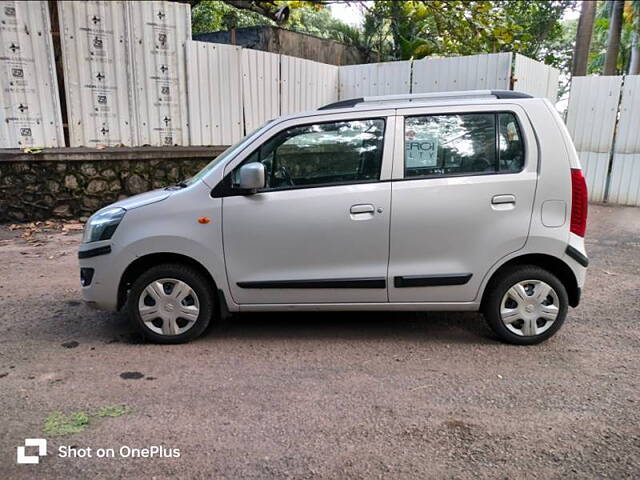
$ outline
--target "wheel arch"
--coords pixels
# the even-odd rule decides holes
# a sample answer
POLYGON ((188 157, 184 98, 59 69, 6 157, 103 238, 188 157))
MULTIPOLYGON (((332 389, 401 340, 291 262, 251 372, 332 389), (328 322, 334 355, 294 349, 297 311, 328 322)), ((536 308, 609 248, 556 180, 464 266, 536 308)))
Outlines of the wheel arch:
POLYGON ((481 308, 484 307, 485 300, 494 282, 501 276, 504 271, 517 265, 534 265, 545 269, 555 275, 566 288, 570 306, 575 307, 579 304, 580 298, 580 289, 575 275, 571 268, 562 260, 555 256, 544 254, 526 254, 511 259, 507 261, 495 270, 487 282, 483 292, 481 303, 481 308))
POLYGON ((129 289, 135 280, 145 271, 154 266, 162 264, 181 264, 191 266, 200 272, 210 283, 215 293, 219 292, 215 281, 209 270, 196 260, 186 255, 169 252, 155 252, 138 258, 129 264, 123 273, 120 280, 118 288, 118 298, 117 309, 120 310, 126 302, 129 289))

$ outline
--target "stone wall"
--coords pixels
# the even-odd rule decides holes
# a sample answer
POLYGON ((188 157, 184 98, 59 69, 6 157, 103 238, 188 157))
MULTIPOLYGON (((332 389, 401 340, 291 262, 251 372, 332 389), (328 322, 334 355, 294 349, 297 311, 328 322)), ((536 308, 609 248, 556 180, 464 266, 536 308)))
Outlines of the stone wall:
POLYGON ((18 151, 0 153, 0 222, 21 222, 56 218, 84 220, 98 209, 122 198, 176 183, 193 175, 219 154, 222 148, 213 147, 205 148, 196 147, 157 149, 143 147, 138 149, 132 148, 118 148, 101 150, 85 149, 53 149, 36 154, 24 154, 18 151))

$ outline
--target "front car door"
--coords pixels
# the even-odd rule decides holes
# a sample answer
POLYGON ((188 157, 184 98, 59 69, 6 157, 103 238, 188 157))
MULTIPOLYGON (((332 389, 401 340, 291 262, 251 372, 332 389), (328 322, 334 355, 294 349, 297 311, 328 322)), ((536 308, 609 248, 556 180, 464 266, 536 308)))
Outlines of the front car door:
POLYGON ((362 113, 325 115, 287 121, 266 132, 260 146, 229 165, 225 171, 223 202, 223 236, 226 267, 232 297, 238 304, 272 304, 361 302, 366 303, 387 302, 386 278, 389 242, 389 223, 391 188, 390 180, 395 119, 391 110, 362 113), (242 194, 236 189, 238 169, 242 164, 256 161, 266 166, 267 186, 254 194, 242 194))
POLYGON ((527 239, 537 179, 537 148, 533 131, 524 110, 515 104, 492 105, 424 107, 399 110, 393 177, 389 273, 389 298, 391 302, 471 302, 475 300, 484 275, 501 258, 523 247, 527 239))

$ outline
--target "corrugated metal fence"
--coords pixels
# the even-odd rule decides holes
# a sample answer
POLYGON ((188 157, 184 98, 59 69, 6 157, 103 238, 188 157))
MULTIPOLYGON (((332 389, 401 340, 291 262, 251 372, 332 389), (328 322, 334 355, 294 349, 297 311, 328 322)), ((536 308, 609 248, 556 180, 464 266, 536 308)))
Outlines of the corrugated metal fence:
POLYGON ((191 37, 191 18, 189 5, 175 2, 153 1, 126 2, 127 20, 131 50, 133 80, 137 117, 138 145, 189 145, 187 116, 187 95, 185 51, 185 44, 191 37))
POLYGON ((590 200, 640 206, 640 76, 592 76, 590 77, 573 77, 567 116, 567 126, 576 146, 587 181, 590 200))
POLYGON ((62 1, 58 5, 70 142, 70 146, 125 145, 138 145, 135 102, 130 77, 130 55, 125 27, 126 12, 122 1, 109 3, 90 1, 86 2, 62 1))
POLYGON ((184 4, 156 1, 145 2, 61 1, 58 6, 65 77, 65 87, 71 146, 122 145, 188 145, 185 43, 191 36, 190 6, 184 4))
POLYGON ((48 6, 46 1, 11 1, 1 0, 0 5, 0 119, 0 148, 21 148, 31 146, 64 147, 63 131, 53 50, 48 6))
POLYGON ((338 67, 283 55, 244 49, 228 45, 189 41, 187 45, 187 67, 190 135, 191 145, 225 145, 235 143, 248 132, 279 115, 314 109, 338 99, 338 67))
POLYGON ((188 41, 186 51, 188 94, 189 131, 191 145, 231 145, 243 137, 244 131, 242 100, 241 48, 235 46, 188 41))
POLYGON ((280 73, 279 54, 243 49, 241 53, 242 73, 243 101, 245 128, 247 133, 254 130, 267 121, 278 116, 280 111, 280 73))
POLYGON ((490 54, 436 59, 424 59, 413 62, 412 93, 426 93, 444 91, 487 89, 494 89, 508 90, 510 86, 510 81, 512 65, 512 53, 507 53, 490 54))
POLYGON ((459 57, 438 58, 346 66, 342 66, 339 71, 340 99, 364 96, 483 89, 498 89, 507 90, 511 88, 512 69, 514 69, 515 90, 546 98, 555 103, 557 97, 559 70, 521 55, 514 56, 510 52, 459 57))
POLYGON ((625 76, 622 92, 618 126, 614 142, 614 150, 608 199, 610 202, 627 205, 635 205, 640 206, 640 75, 625 76))
POLYGON ((367 96, 375 96, 391 94, 402 94, 409 93, 411 89, 410 85, 412 62, 408 61, 390 62, 345 66, 341 66, 339 70, 339 98, 343 99, 367 96))
POLYGON ((281 55, 280 65, 281 71, 281 107, 280 114, 286 114, 315 109, 321 106, 338 100, 339 80, 339 67, 294 57, 281 55))
POLYGON ((622 77, 607 76, 609 77, 574 77, 572 81, 570 98, 566 123, 581 161, 587 181, 590 199, 594 201, 600 201, 604 200, 615 125, 622 81, 622 77))
POLYGON ((549 66, 519 54, 515 54, 514 77, 514 90, 523 92, 538 97, 546 97, 554 104, 557 99, 560 70, 549 66))

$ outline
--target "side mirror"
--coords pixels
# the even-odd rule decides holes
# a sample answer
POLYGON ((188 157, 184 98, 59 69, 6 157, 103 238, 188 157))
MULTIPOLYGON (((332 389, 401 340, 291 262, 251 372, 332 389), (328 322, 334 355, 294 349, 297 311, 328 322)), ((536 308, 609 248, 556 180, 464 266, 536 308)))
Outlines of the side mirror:
POLYGON ((266 175, 265 170, 265 166, 259 162, 254 162, 243 165, 240 169, 239 174, 239 188, 251 191, 255 193, 256 190, 261 189, 265 187, 265 179, 266 175))

